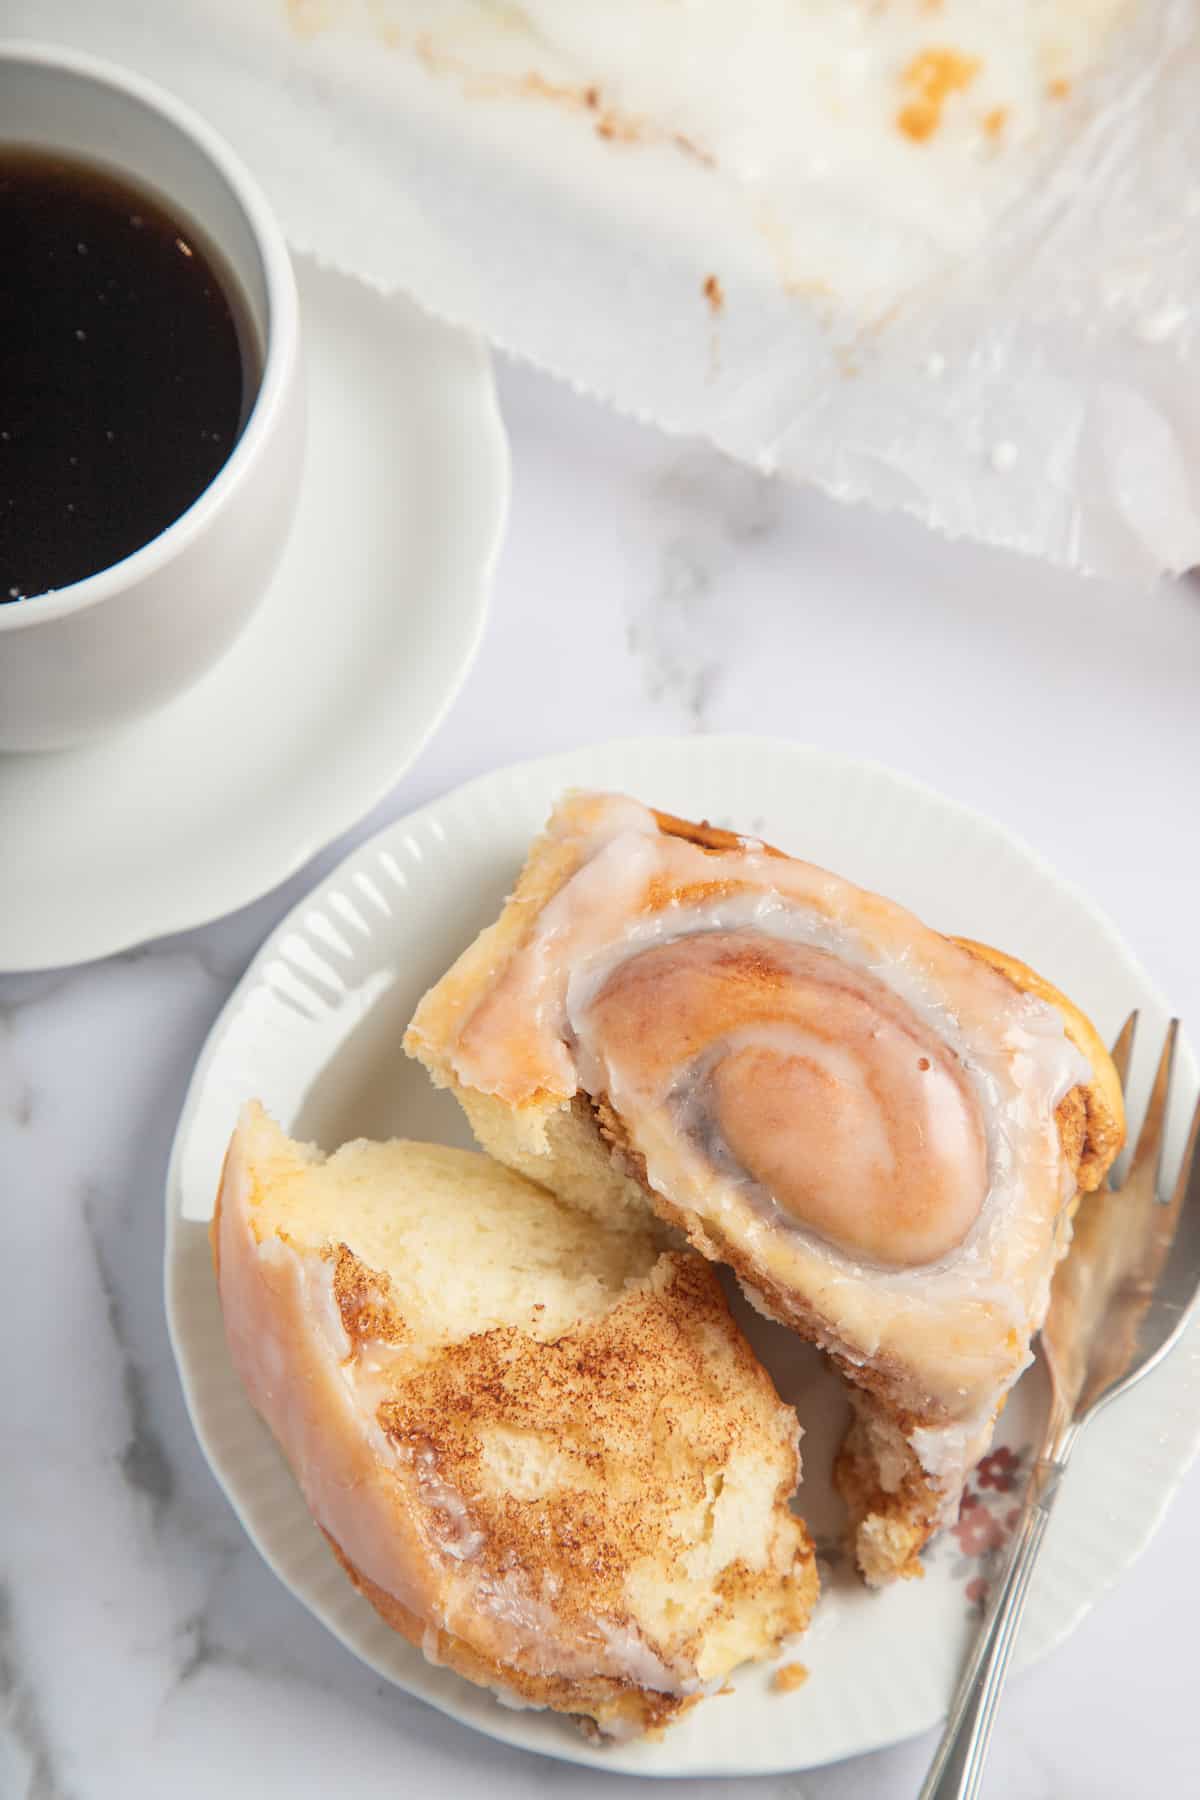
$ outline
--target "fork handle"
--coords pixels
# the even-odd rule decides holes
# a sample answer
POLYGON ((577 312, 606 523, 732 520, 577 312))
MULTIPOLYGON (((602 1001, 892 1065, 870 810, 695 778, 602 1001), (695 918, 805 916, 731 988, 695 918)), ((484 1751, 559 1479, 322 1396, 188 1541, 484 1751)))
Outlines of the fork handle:
POLYGON ((1066 1458, 1058 1460, 1041 1459, 1035 1464, 1002 1582, 990 1602, 987 1615, 957 1689, 941 1743, 918 1800, 973 1800, 979 1789, 991 1731, 1032 1573, 1066 1458))

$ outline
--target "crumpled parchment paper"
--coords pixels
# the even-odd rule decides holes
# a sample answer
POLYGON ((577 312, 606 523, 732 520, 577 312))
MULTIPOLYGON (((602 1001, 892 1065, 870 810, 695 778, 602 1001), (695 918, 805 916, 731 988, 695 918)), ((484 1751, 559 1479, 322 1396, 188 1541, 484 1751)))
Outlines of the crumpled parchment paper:
POLYGON ((169 0, 6 0, 5 32, 90 49, 155 77, 206 114, 254 167, 296 247, 422 304, 668 431, 703 435, 736 457, 852 500, 905 509, 940 530, 1036 554, 1075 568, 1144 580, 1200 562, 1200 404, 1196 376, 1200 291, 1200 4, 1195 0, 933 0, 528 0, 169 0))

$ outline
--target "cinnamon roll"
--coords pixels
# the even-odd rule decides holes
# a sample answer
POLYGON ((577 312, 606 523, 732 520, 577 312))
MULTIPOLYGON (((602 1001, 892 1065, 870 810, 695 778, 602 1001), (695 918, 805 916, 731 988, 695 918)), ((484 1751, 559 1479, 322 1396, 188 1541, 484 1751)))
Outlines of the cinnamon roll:
POLYGON ((1028 1363, 1078 1195, 1099 1185, 1124 1139, 1120 1082, 1086 1017, 1038 976, 1002 953, 933 932, 900 906, 756 841, 654 812, 625 797, 576 793, 559 804, 502 913, 418 1006, 405 1047, 458 1096, 482 1145, 504 1162, 607 1218, 648 1205, 709 1258, 730 1264, 754 1305, 828 1351, 851 1381, 856 1413, 835 1473, 848 1504, 860 1569, 873 1584, 921 1572, 917 1554, 934 1530, 955 1516, 966 1474, 988 1446, 1003 1398, 1028 1363))

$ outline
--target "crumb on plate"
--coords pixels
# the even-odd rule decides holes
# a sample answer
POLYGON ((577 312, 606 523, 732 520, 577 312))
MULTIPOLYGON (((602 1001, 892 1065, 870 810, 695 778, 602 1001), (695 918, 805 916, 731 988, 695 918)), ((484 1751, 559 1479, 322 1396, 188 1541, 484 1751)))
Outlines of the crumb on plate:
POLYGON ((775 1672, 772 1685, 775 1691, 781 1693, 791 1693, 805 1684, 809 1676, 809 1669, 800 1662, 793 1662, 780 1666, 775 1672))

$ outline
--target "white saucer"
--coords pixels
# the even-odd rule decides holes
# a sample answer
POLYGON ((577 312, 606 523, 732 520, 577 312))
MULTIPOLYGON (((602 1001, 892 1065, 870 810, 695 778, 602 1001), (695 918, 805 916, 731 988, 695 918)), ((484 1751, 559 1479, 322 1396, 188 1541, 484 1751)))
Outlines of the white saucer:
MULTIPOLYGON (((226 1351, 207 1234, 224 1147, 242 1101, 257 1094, 287 1129, 330 1147, 359 1134, 470 1142, 459 1110, 400 1049, 401 1034, 421 993, 499 907, 556 794, 573 784, 623 789, 675 813, 749 830, 906 903, 934 925, 1005 946, 1065 987, 1110 1039, 1132 1005, 1143 1009, 1131 1109, 1138 1118, 1168 1012, 1116 930, 1093 905, 996 824, 880 767, 764 739, 712 738, 608 745, 498 772, 455 792, 359 846, 273 932, 216 1025, 196 1070, 175 1141, 167 1188, 167 1315, 191 1417, 210 1464, 258 1548, 277 1574, 345 1644, 382 1676, 493 1738, 599 1768, 649 1775, 754 1774, 804 1768, 881 1746, 931 1726, 945 1709, 978 1616, 975 1598, 1009 1526, 1046 1398, 1040 1368, 1021 1380, 1001 1418, 1000 1455, 973 1476, 964 1520, 929 1549, 925 1579, 871 1595, 837 1557, 842 1517, 829 1472, 845 1413, 840 1385, 814 1352, 744 1309, 739 1316, 806 1429, 801 1509, 829 1563, 813 1628, 788 1654, 811 1670, 799 1693, 774 1692, 769 1668, 742 1670, 729 1693, 697 1708, 656 1743, 594 1748, 556 1714, 508 1710, 392 1633, 345 1579, 307 1512, 296 1484, 241 1390, 226 1351)), ((1200 1333, 1195 1332, 1150 1378, 1096 1421, 1077 1450, 1046 1538, 1016 1653, 1021 1666, 1058 1643, 1142 1551, 1200 1441, 1200 1333)), ((1180 1057, 1167 1167, 1179 1158, 1197 1083, 1194 1059, 1180 1057)))
POLYGON ((96 744, 53 754, 0 756, 0 969, 13 971, 82 961, 206 921, 260 896, 370 809, 414 760, 460 688, 478 642, 507 506, 508 454, 485 347, 476 338, 437 324, 403 299, 384 299, 357 282, 296 259, 309 379, 309 445, 296 525, 278 574, 258 613, 219 666, 165 711, 96 744))

